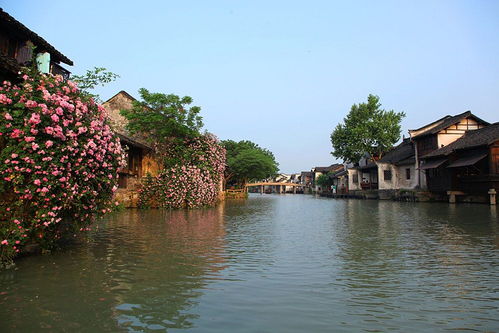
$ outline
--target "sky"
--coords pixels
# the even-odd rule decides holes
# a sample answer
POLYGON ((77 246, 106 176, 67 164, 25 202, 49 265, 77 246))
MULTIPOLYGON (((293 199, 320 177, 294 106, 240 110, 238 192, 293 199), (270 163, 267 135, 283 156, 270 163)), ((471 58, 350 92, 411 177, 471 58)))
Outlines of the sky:
POLYGON ((446 115, 453 115, 469 110, 490 123, 499 121, 499 1, 461 0, 417 1, 216 1, 136 1, 0 0, 0 6, 8 13, 45 39, 76 64, 67 68, 77 75, 95 67, 104 67, 121 76, 118 80, 96 91, 104 101, 123 89, 138 99, 138 89, 144 87, 151 91, 193 97, 194 105, 201 106, 205 129, 223 139, 250 140, 273 152, 280 165, 280 172, 291 173, 309 170, 316 166, 326 166, 338 161, 331 155, 330 132, 348 113, 352 104, 366 101, 369 94, 378 95, 385 110, 405 111, 406 116, 402 123, 403 134, 446 115))

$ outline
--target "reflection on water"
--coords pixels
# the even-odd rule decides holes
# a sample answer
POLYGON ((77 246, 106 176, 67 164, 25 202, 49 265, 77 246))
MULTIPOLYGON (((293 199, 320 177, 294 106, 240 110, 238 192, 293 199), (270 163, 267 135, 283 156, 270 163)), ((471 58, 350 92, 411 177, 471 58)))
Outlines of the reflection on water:
POLYGON ((231 201, 212 209, 185 211, 125 211, 102 221, 82 244, 53 255, 22 258, 15 269, 0 272, 0 332, 37 331, 44 328, 50 331, 166 331, 187 330, 195 332, 258 332, 403 331, 460 330, 498 331, 499 239, 496 208, 479 205, 458 205, 324 199, 300 195, 256 195, 245 201, 231 201))

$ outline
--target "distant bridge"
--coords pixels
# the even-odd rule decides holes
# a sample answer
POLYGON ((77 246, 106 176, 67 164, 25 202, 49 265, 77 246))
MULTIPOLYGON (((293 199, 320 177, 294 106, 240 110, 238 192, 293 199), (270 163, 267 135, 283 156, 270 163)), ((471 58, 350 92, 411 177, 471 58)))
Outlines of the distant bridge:
POLYGON ((276 192, 280 193, 284 193, 287 185, 293 188, 293 192, 295 195, 296 191, 296 187, 304 187, 306 186, 302 184, 292 183, 272 182, 256 182, 254 183, 248 183, 244 186, 247 190, 249 187, 260 187, 260 193, 264 194, 264 187, 267 186, 275 186, 276 190, 276 192))

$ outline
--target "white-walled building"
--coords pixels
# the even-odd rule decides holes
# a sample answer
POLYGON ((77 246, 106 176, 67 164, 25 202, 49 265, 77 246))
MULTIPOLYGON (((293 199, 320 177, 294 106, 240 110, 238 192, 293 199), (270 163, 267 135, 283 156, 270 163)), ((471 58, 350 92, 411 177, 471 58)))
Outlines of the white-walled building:
POLYGON ((415 162, 415 153, 414 146, 409 138, 403 140, 400 144, 388 152, 379 160, 376 163, 378 167, 378 187, 380 190, 395 189, 414 189, 417 185, 415 162))

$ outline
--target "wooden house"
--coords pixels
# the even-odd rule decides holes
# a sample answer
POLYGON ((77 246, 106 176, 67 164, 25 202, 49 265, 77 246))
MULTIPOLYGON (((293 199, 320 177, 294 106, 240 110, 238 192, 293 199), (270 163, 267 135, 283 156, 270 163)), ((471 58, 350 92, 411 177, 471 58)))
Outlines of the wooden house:
POLYGON ((487 196, 489 189, 499 190, 499 122, 494 124, 471 131, 467 132, 454 142, 439 149, 429 153, 422 157, 422 169, 426 171, 427 185, 429 191, 443 194, 468 194, 472 195, 487 196))
POLYGON ((309 193, 312 191, 313 181, 313 172, 309 171, 302 171, 300 175, 300 184, 304 185, 303 190, 304 193, 309 193))
POLYGON ((160 168, 160 163, 154 153, 154 149, 141 138, 130 134, 126 129, 127 119, 120 114, 120 110, 132 108, 135 99, 129 94, 124 91, 121 91, 103 103, 103 107, 107 110, 111 126, 120 138, 122 144, 125 148, 128 156, 127 165, 125 168, 119 171, 119 189, 134 190, 137 186, 140 179, 148 174, 155 177, 159 172, 160 168))
POLYGON ((311 186, 313 182, 313 172, 309 171, 302 171, 301 174, 300 179, 300 183, 303 185, 307 186, 311 186))
POLYGON ((61 74, 65 79, 69 78, 70 72, 61 65, 61 63, 72 66, 73 62, 56 49, 44 39, 11 16, 0 8, 0 80, 14 80, 18 79, 18 73, 22 65, 29 65, 34 58, 37 58, 38 68, 43 73, 61 74))
POLYGON ((422 127, 414 130, 409 130, 410 137, 414 144, 415 154, 415 163, 417 187, 424 189, 426 188, 426 179, 423 168, 421 170, 421 158, 427 154, 440 148, 447 146, 461 137, 468 131, 482 128, 490 124, 489 123, 472 114, 470 110, 454 116, 448 115, 422 127))

